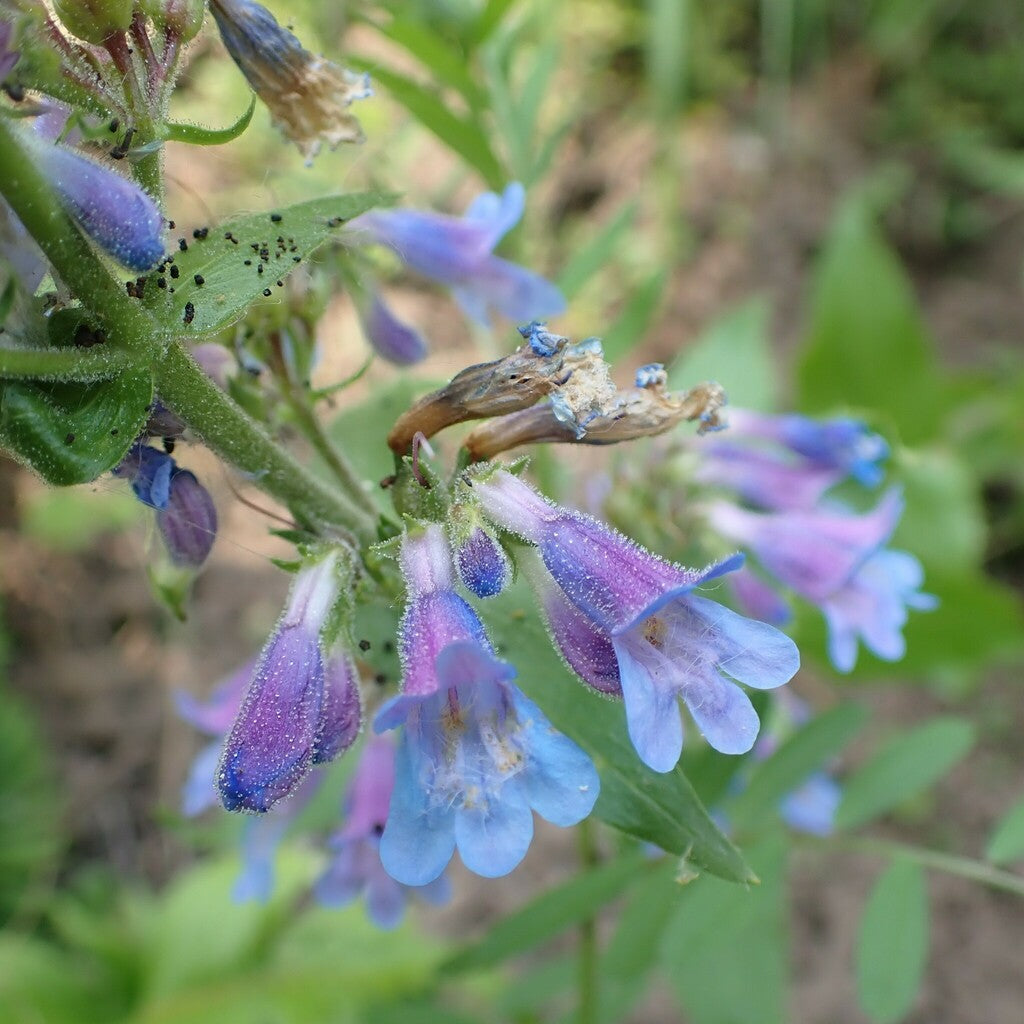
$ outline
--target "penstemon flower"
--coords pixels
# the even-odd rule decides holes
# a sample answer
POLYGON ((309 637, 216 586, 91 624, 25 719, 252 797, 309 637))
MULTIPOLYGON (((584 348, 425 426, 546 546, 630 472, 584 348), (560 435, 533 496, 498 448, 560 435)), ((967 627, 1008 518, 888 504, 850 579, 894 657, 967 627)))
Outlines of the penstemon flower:
POLYGON ((462 218, 414 210, 374 209, 354 219, 348 228, 356 242, 386 245, 411 269, 448 287, 467 316, 483 326, 488 326, 492 308, 511 320, 523 321, 561 314, 566 302, 557 287, 532 271, 493 255, 493 250, 502 237, 522 218, 526 192, 519 183, 512 183, 500 194, 484 193, 472 202, 462 218))
POLYGON ((571 741, 554 730, 541 711, 512 684, 513 666, 496 658, 477 615, 454 590, 451 556, 442 527, 432 524, 417 536, 407 535, 402 548, 402 564, 410 595, 400 629, 400 650, 403 667, 402 693, 380 708, 374 724, 378 732, 402 727, 396 758, 396 780, 379 854, 389 875, 407 885, 425 885, 440 876, 456 848, 468 869, 489 878, 509 873, 525 856, 533 835, 532 811, 556 825, 573 825, 591 813, 600 785, 591 759, 571 741))
POLYGON ((389 736, 371 736, 364 747, 345 800, 344 824, 328 841, 333 854, 327 867, 315 884, 313 894, 317 902, 326 907, 342 907, 365 895, 367 914, 377 926, 386 929, 397 927, 403 916, 408 896, 415 895, 434 905, 447 903, 452 891, 447 876, 443 874, 424 886, 406 886, 391 877, 381 863, 379 848, 389 809, 395 778, 395 745, 389 736))
POLYGON ((605 692, 611 692, 608 644, 614 651, 630 737, 641 759, 655 771, 667 772, 677 764, 683 745, 682 725, 675 702, 681 697, 709 744, 723 753, 739 754, 752 748, 760 722, 750 701, 737 682, 763 690, 780 686, 794 676, 800 661, 794 642, 769 624, 745 618, 694 592, 695 588, 740 566, 741 555, 701 570, 685 569, 665 562, 594 519, 554 505, 512 474, 501 470, 489 477, 474 478, 472 490, 487 515, 497 524, 536 545, 548 573, 580 616, 553 618, 552 630, 570 665, 590 665, 582 677, 589 680, 596 673, 605 692))
POLYGON ((354 673, 347 658, 330 668, 326 667, 320 634, 341 590, 341 554, 335 550, 303 567, 295 578, 284 613, 259 658, 254 673, 231 730, 225 742, 217 774, 217 787, 226 809, 264 812, 293 792, 314 764, 331 759, 352 743, 358 730, 358 697, 354 673))

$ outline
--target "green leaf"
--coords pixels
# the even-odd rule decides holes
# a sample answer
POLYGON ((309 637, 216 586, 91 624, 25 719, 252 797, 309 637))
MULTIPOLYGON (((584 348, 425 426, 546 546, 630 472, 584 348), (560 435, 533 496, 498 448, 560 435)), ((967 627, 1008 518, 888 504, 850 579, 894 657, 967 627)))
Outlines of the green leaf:
POLYGON ((501 189, 506 183, 505 171, 493 151, 482 128, 472 118, 464 118, 452 113, 441 99, 431 91, 405 76, 381 66, 378 61, 349 55, 348 64, 357 69, 372 72, 376 82, 400 103, 425 127, 478 171, 492 189, 501 189))
POLYGON ((821 412, 852 406, 884 410, 900 428, 903 438, 912 443, 933 437, 944 411, 945 381, 940 377, 931 341, 906 274, 874 224, 866 202, 861 198, 847 201, 838 212, 820 260, 813 290, 809 333, 802 350, 798 371, 799 403, 804 411, 821 412))
POLYGON ((538 945, 559 934, 567 928, 588 918, 623 891, 643 869, 646 857, 642 850, 633 847, 616 859, 572 878, 569 882, 543 893, 518 911, 504 917, 478 942, 458 952, 442 965, 446 973, 459 973, 491 967, 538 945))
POLYGON ((977 491, 977 484, 968 466, 953 452, 937 448, 912 449, 898 449, 895 468, 904 489, 906 508, 893 539, 893 547, 910 549, 926 566, 933 564, 948 572, 960 569, 969 570, 979 566, 984 551, 986 530, 983 510, 977 491))
POLYGON ((896 859, 879 878, 868 901, 861 923, 857 954, 858 997, 865 1012, 878 1024, 893 1024, 909 1012, 919 988, 927 957, 929 930, 929 914, 925 878, 921 867, 910 861, 896 859))
POLYGON ((563 268, 557 283, 567 299, 572 300, 592 277, 610 263, 613 255, 618 248, 624 235, 632 225, 638 208, 638 201, 632 200, 623 204, 606 225, 587 243, 577 247, 563 268))
POLYGON ((186 239, 189 249, 173 253, 179 277, 170 277, 170 268, 162 275, 167 288, 158 289, 152 273, 143 295, 157 317, 178 334, 199 335, 217 331, 241 317, 250 306, 264 296, 272 301, 278 281, 282 281, 328 239, 338 236, 343 223, 376 206, 387 203, 394 197, 385 193, 365 192, 315 199, 271 212, 241 215, 209 228, 204 239, 186 239), (186 304, 192 305, 193 318, 186 323, 186 304), (266 251, 266 259, 261 258, 259 250, 266 251))
POLYGON ((641 762, 628 738, 622 704, 599 697, 570 675, 555 652, 535 610, 535 601, 527 586, 521 584, 490 600, 485 615, 499 651, 516 663, 518 684, 542 709, 556 727, 584 748, 594 759, 601 777, 601 791, 595 810, 596 815, 610 825, 690 861, 695 866, 737 883, 757 880, 737 849, 716 826, 680 767, 664 774, 651 771, 641 762))
POLYGON ((691 1024, 732 1024, 738 1022, 781 1024, 788 1020, 784 1001, 788 956, 784 870, 786 843, 780 835, 773 835, 746 852, 762 880, 761 885, 749 888, 726 884, 716 879, 702 877, 684 889, 662 945, 661 966, 691 1024))
POLYGON ((602 337, 605 358, 611 363, 627 356, 642 339, 658 312, 667 276, 666 270, 658 270, 636 288, 613 324, 602 337))
POLYGON ((941 717, 894 737, 853 775, 846 782, 842 799, 836 815, 836 828, 851 828, 864 824, 914 796, 941 778, 968 753, 974 741, 974 728, 969 722, 953 717, 941 717))
POLYGON ((371 19, 358 19, 371 25, 384 35, 404 48, 430 70, 438 81, 456 90, 474 111, 479 111, 485 105, 485 93, 482 87, 476 83, 467 68, 466 55, 458 51, 446 40, 432 31, 424 24, 410 19, 395 17, 382 26, 371 19))
POLYGON ((470 41, 477 47, 486 41, 501 24, 508 11, 517 0, 487 0, 480 13, 472 30, 470 41))
POLYGON ((989 840, 986 850, 986 858, 994 864, 1007 864, 1024 859, 1024 799, 1013 806, 1000 821, 989 840))
POLYGON ((768 413, 777 406, 779 387, 775 366, 776 360, 769 343, 768 328, 769 304, 764 298, 753 298, 726 312, 711 323, 692 346, 682 353, 669 367, 669 387, 683 391, 703 381, 714 380, 724 387, 731 405, 768 413))
POLYGON ((727 816, 740 827, 754 829, 777 816, 778 803, 835 755, 861 730, 867 718, 865 708, 855 704, 843 704, 819 715, 783 743, 775 753, 755 767, 747 787, 728 804, 727 816))
POLYGON ((39 474, 47 483, 60 486, 90 482, 115 466, 123 457, 146 421, 153 396, 153 381, 149 370, 133 370, 107 381, 85 384, 62 383, 52 384, 8 381, 0 392, 0 445, 39 474))
POLYGON ((194 145, 208 146, 226 144, 241 136, 250 124, 256 105, 256 94, 252 93, 248 108, 235 123, 223 129, 210 129, 203 126, 185 123, 170 122, 165 126, 164 140, 194 145))
POLYGON ((685 886, 676 880, 677 864, 674 858, 666 857, 657 866, 634 884, 628 895, 628 900, 619 917, 615 931, 602 957, 599 970, 601 1019, 609 1024, 624 1020, 635 1002, 647 992, 646 980, 657 963, 664 936, 686 894, 685 886))

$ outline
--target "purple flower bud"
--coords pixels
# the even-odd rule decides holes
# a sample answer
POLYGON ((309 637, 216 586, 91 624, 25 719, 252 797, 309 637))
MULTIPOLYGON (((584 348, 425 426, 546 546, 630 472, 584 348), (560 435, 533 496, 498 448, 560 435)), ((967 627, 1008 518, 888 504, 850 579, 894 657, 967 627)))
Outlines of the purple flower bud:
POLYGON ((362 706, 357 673, 350 657, 346 653, 338 652, 327 660, 325 671, 325 685, 320 734, 313 755, 313 764, 328 763, 349 749, 359 734, 362 722, 362 706))
POLYGON ((325 671, 319 633, 339 593, 338 554, 333 554, 303 568, 296 576, 284 612, 261 655, 253 677, 223 751, 217 777, 218 789, 226 809, 264 812, 293 791, 311 768, 323 726, 325 671))
POLYGON ((787 683, 800 665, 794 642, 770 625, 745 618, 691 592, 698 586, 740 566, 742 555, 698 571, 666 563, 594 519, 553 505, 512 474, 503 471, 473 481, 472 491, 491 520, 537 545, 545 566, 564 596, 589 623, 589 635, 570 623, 557 627, 563 637, 589 636, 588 660, 607 666, 607 653, 598 646, 601 633, 609 637, 616 657, 630 737, 642 760, 655 771, 671 771, 680 756, 683 739, 676 699, 681 697, 710 745, 724 753, 743 753, 752 747, 760 724, 750 700, 736 683, 766 690, 787 683))
POLYGON ((501 196, 487 192, 474 200, 462 218, 411 210, 372 210, 351 221, 350 230, 363 236, 356 240, 388 246, 413 270, 450 288, 467 317, 488 327, 492 307, 511 320, 520 322, 562 313, 566 302, 557 287, 529 270, 492 255, 497 242, 522 218, 526 195, 520 183, 510 184, 501 196))
POLYGON ((154 403, 150 409, 149 417, 145 426, 145 433, 152 437, 165 438, 176 438, 181 436, 186 428, 185 422, 158 399, 154 403))
POLYGON ((507 584, 511 575, 511 567, 507 554, 495 538, 479 526, 475 526, 464 541, 456 545, 456 563, 460 580, 469 591, 479 598, 486 598, 499 594, 507 584))
POLYGON ((217 513, 210 494, 191 472, 175 468, 171 476, 168 501, 165 507, 157 511, 156 518, 158 527, 172 562, 179 566, 197 568, 203 565, 211 550, 217 534, 217 513))
POLYGON ((176 710, 182 719, 208 735, 220 737, 227 732, 237 714, 249 682, 252 678, 256 665, 256 660, 250 660, 238 668, 216 686, 207 701, 199 701, 189 693, 178 691, 175 695, 176 710))
MULTIPOLYGON (((92 240, 127 268, 140 272, 148 270, 158 262, 163 254, 163 220, 158 206, 141 188, 111 169, 43 137, 36 131, 25 131, 21 136, 65 207, 92 240)), ((52 129, 48 123, 40 129, 49 133, 52 129)))
POLYGON ((411 887, 394 880, 385 870, 380 859, 379 848, 387 817, 395 778, 395 749, 390 737, 375 736, 368 739, 347 794, 344 825, 329 841, 334 854, 327 868, 314 887, 314 898, 325 907, 343 907, 365 894, 367 914, 379 928, 392 929, 400 923, 409 894, 415 894, 435 905, 447 902, 450 897, 450 883, 444 874, 425 886, 411 887))
POLYGON ((360 308, 360 317, 364 333, 376 353, 385 359, 398 365, 410 365, 422 360, 427 355, 427 345, 423 337, 415 330, 397 318, 378 293, 373 292, 366 308, 360 308))

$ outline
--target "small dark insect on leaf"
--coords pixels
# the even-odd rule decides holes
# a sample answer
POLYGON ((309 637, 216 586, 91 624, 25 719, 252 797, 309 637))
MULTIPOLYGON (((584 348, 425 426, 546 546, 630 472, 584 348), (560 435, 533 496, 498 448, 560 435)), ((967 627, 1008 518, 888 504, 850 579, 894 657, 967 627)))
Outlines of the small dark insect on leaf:
POLYGON ((282 221, 282 215, 279 213, 271 213, 270 216, 271 222, 278 223, 282 221))
POLYGON ((176 266, 171 266, 170 271, 170 275, 172 279, 178 279, 180 275, 180 269, 176 266))
POLYGON ((64 440, 65 445, 70 445, 74 442, 75 438, 75 433, 68 433, 64 440))
POLYGON ((361 639, 358 643, 359 649, 364 652, 368 651, 372 647, 371 642, 365 639, 361 639))
POLYGON ((263 291, 263 295, 267 297, 271 296, 272 292, 270 288, 265 288, 263 291))
POLYGON ((178 239, 179 248, 182 252, 187 251, 188 245, 186 239, 182 237, 178 239))
POLYGON ((199 240, 204 240, 207 238, 209 231, 208 227, 194 229, 192 233, 194 239, 199 240))
POLYGON ((202 275, 198 273, 194 275, 194 281, 196 285, 201 287, 205 283, 205 279, 202 275))
POLYGON ((189 324, 193 321, 195 314, 195 308, 193 303, 190 301, 185 304, 183 316, 183 321, 185 324, 189 324))

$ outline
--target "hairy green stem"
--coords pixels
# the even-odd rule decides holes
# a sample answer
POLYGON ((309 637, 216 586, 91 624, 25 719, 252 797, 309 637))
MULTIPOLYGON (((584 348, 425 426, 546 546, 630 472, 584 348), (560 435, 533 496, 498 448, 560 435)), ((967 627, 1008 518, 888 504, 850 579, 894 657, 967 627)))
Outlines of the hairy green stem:
POLYGON ((306 391, 297 387, 292 377, 291 370, 281 350, 280 335, 275 332, 271 340, 275 374, 298 426, 332 473, 343 491, 368 515, 375 516, 376 510, 344 453, 336 446, 313 411, 306 391))
POLYGON ((984 862, 976 860, 882 838, 849 836, 815 841, 809 837, 801 839, 801 844, 818 848, 846 850, 893 858, 901 858, 913 861, 921 866, 964 878, 1024 897, 1024 876, 1002 870, 984 862))
POLYGON ((169 346, 156 370, 156 389, 165 404, 191 426, 210 449, 252 477, 258 487, 284 503, 303 524, 316 529, 335 528, 349 532, 364 541, 374 538, 375 520, 346 495, 326 485, 298 462, 269 436, 266 431, 208 378, 180 344, 176 342, 169 346))
POLYGON ((28 378, 37 380, 76 381, 87 381, 108 379, 138 364, 124 349, 109 349, 103 346, 84 351, 73 348, 45 348, 17 347, 0 345, 0 378, 28 378))
MULTIPOLYGON (((595 913, 582 920, 579 927, 578 970, 577 978, 578 990, 577 1024, 598 1024, 599 1009, 597 918, 595 913)), ((600 859, 595 840, 593 822, 588 818, 577 825, 577 837, 582 871, 598 866, 600 859)))

